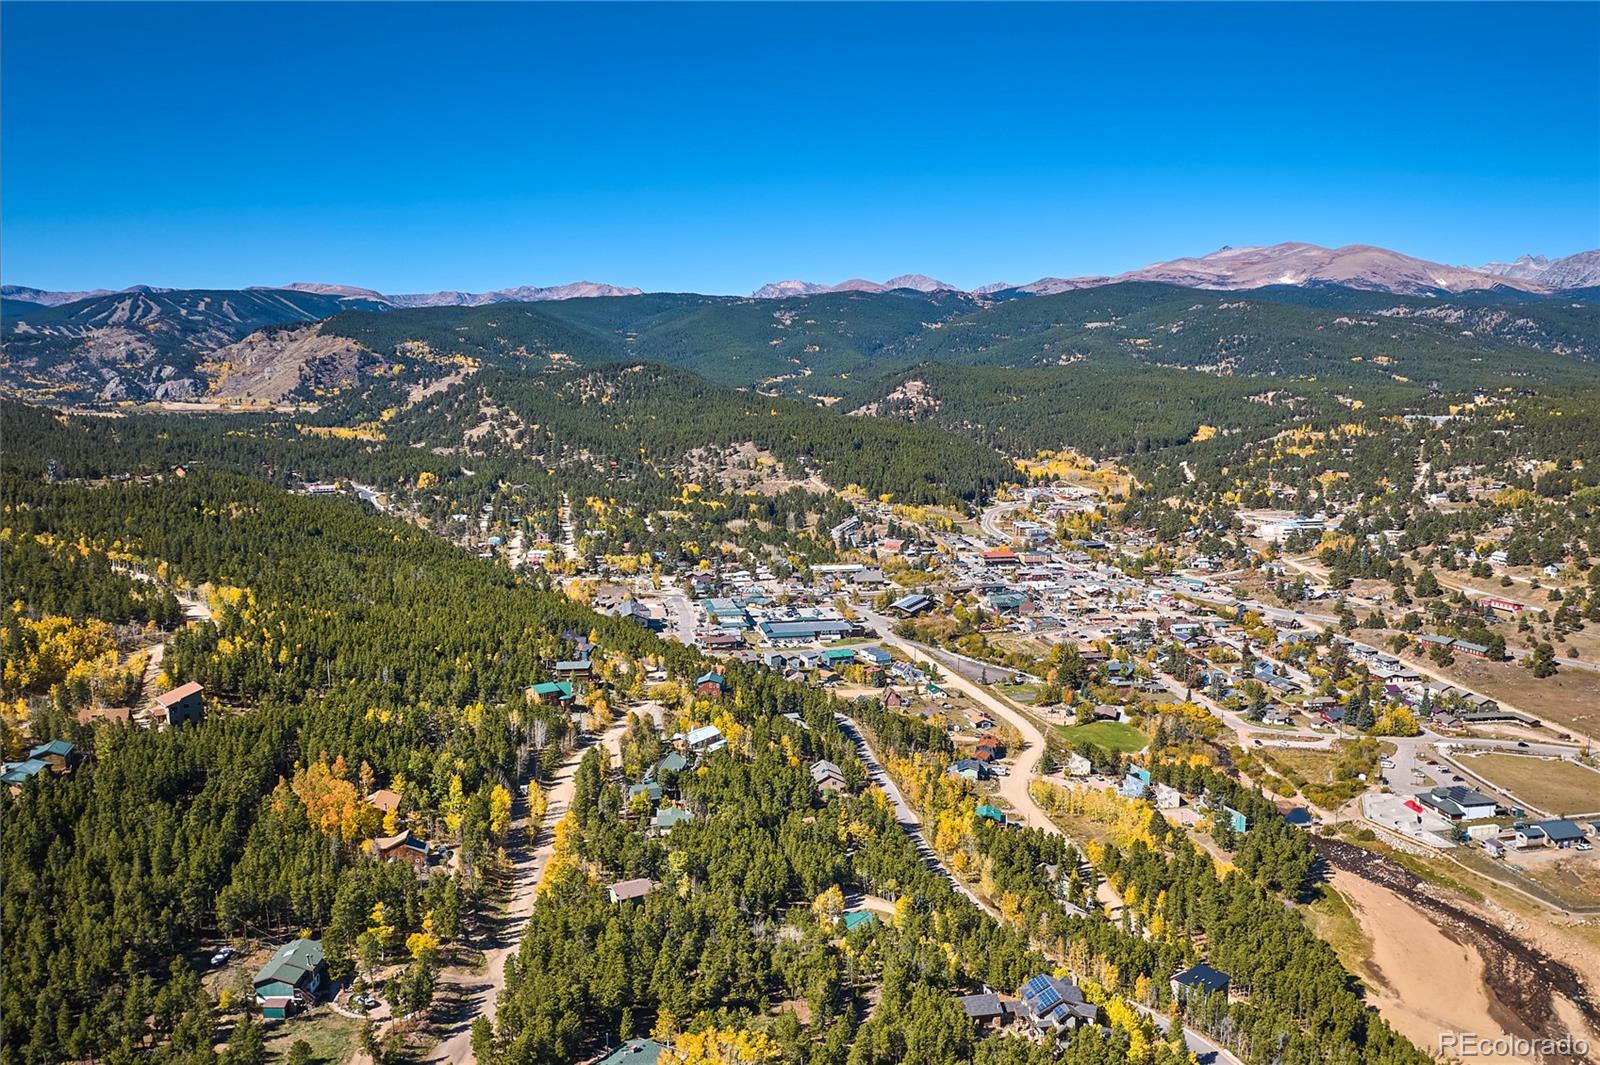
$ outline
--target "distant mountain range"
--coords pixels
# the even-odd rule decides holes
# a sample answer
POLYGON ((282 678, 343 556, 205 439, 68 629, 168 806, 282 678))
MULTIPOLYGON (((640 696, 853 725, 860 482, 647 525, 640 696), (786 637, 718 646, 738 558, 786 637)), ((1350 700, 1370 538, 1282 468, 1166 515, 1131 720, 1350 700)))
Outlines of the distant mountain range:
MULTIPOLYGON (((967 292, 957 286, 922 274, 904 274, 880 283, 855 277, 832 285, 796 279, 765 284, 750 294, 756 299, 782 299, 844 292, 881 293, 898 290, 962 293, 985 299, 1052 294, 1131 281, 1149 281, 1201 289, 1248 290, 1274 286, 1332 286, 1405 295, 1436 295, 1508 288, 1538 295, 1600 285, 1600 249, 1555 259, 1527 254, 1509 263, 1491 263, 1478 267, 1450 266, 1367 245, 1350 245, 1332 249, 1306 243, 1288 242, 1266 246, 1222 248, 1207 255, 1174 259, 1116 275, 1042 278, 1027 284, 992 283, 967 292)), ((332 283, 298 282, 277 286, 254 286, 243 291, 289 291, 332 297, 366 308, 376 303, 396 308, 479 306, 510 302, 535 302, 642 295, 642 289, 587 281, 550 286, 519 286, 478 293, 455 291, 390 295, 368 288, 332 283)), ((158 294, 175 290, 138 285, 122 290, 54 291, 4 284, 0 297, 49 308, 99 297, 129 293, 158 294)))
POLYGON ((1525 255, 1509 263, 1490 263, 1481 268, 1482 272, 1498 277, 1532 282, 1549 289, 1562 290, 1600 285, 1600 250, 1593 250, 1553 260, 1541 256, 1525 255))
MULTIPOLYGON (((1555 260, 1527 255, 1510 264, 1493 263, 1477 268, 1442 265, 1366 244, 1331 249, 1305 243, 1290 242, 1261 247, 1223 248, 1208 255, 1170 260, 1114 276, 1046 277, 1025 285, 989 284, 972 291, 974 296, 1045 295, 1130 281, 1150 281, 1203 289, 1246 290, 1274 286, 1333 286, 1410 295, 1467 292, 1505 287, 1538 293, 1600 285, 1600 249, 1555 260)), ((880 284, 855 279, 830 286, 796 280, 768 284, 753 292, 755 298, 782 298, 838 291, 885 291, 904 287, 925 292, 958 289, 922 275, 905 275, 880 284)))
MULTIPOLYGON (((425 294, 384 294, 371 289, 348 285, 310 282, 297 282, 276 286, 252 286, 240 291, 261 292, 297 292, 332 297, 362 304, 378 303, 396 307, 476 306, 507 302, 534 302, 598 296, 629 296, 642 294, 643 290, 585 281, 546 287, 520 286, 481 293, 447 291, 425 294)), ((0 286, 0 295, 7 299, 53 307, 88 299, 125 294, 162 294, 180 290, 137 285, 121 290, 102 289, 71 292, 57 292, 15 285, 0 286)))

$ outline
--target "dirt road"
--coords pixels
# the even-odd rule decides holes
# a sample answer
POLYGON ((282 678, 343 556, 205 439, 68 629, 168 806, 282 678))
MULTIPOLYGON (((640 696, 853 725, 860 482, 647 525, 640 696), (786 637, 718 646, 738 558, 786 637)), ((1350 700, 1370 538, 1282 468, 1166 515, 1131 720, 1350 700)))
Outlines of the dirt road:
POLYGON ((440 1041, 426 1060, 433 1062, 465 1063, 474 1061, 470 1039, 471 1025, 479 1015, 494 1019, 508 958, 519 948, 522 934, 533 908, 539 882, 553 851, 553 828, 566 812, 574 794, 577 769, 585 753, 598 742, 616 758, 626 721, 620 718, 603 736, 583 744, 560 765, 544 783, 548 803, 536 846, 528 844, 528 809, 525 792, 515 796, 514 817, 507 848, 513 882, 504 910, 493 919, 483 940, 476 944, 484 950, 484 965, 479 969, 451 968, 441 972, 439 982, 441 990, 451 989, 463 996, 459 1005, 441 1024, 440 1041))

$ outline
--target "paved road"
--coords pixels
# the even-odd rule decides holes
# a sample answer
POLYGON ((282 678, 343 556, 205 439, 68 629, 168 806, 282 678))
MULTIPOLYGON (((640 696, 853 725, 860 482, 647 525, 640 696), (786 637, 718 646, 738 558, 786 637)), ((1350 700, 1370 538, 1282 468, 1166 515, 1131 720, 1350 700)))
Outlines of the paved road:
POLYGON ((515 798, 514 821, 506 846, 512 865, 513 885, 503 913, 497 918, 487 940, 478 944, 484 948, 484 964, 480 970, 446 969, 440 975, 440 985, 454 985, 465 993, 464 1005, 445 1023, 440 1041, 426 1060, 433 1062, 469 1063, 474 1061, 470 1038, 472 1022, 480 1015, 493 1020, 504 984, 506 960, 520 947, 523 930, 532 911, 540 880, 553 852, 553 828, 568 809, 575 791, 575 773, 587 750, 599 741, 615 756, 619 750, 626 719, 622 717, 599 739, 590 738, 562 763, 544 783, 548 803, 536 846, 528 842, 528 810, 525 793, 521 789, 515 798))
POLYGON ((1020 501, 996 504, 984 510, 980 518, 980 526, 986 536, 992 539, 1006 543, 1011 542, 1013 538, 1000 529, 999 520, 1002 515, 1023 508, 1026 504, 1020 501))
POLYGON ((873 781, 888 797, 895 810, 897 822, 914 844, 925 864, 945 877, 955 889, 996 920, 1001 919, 998 911, 975 894, 946 868, 925 836, 918 814, 904 799, 897 785, 888 774, 856 724, 842 713, 836 713, 835 717, 842 731, 855 742, 859 755, 866 766, 873 781))

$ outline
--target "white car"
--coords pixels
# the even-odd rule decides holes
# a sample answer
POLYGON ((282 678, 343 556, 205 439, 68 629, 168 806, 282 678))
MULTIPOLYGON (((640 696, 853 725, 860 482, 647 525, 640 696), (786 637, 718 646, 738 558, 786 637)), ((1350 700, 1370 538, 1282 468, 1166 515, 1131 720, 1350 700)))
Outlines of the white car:
POLYGON ((1397 767, 1393 760, 1385 758, 1380 761, 1380 766, 1385 769, 1393 769, 1397 767))
POLYGON ((210 964, 213 966, 221 965, 234 955, 235 951, 231 946, 223 946, 210 958, 210 964))
POLYGON ((1593 845, 1586 841, 1581 841, 1576 844, 1576 849, 1580 851, 1589 851, 1593 849, 1593 845))

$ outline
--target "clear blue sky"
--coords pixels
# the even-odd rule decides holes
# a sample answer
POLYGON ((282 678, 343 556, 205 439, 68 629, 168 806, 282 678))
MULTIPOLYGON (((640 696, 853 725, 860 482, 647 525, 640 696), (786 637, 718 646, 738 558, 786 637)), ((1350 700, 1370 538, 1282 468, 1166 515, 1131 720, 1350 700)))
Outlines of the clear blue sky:
POLYGON ((827 281, 921 271, 961 285, 1122 270, 1215 247, 1289 240, 1379 244, 1443 262, 1469 264, 1531 252, 1566 254, 1600 245, 1600 5, 884 6, 43 5, 6 0, 2 13, 3 279, 39 287, 218 286, 317 279, 401 292, 598 280, 657 289, 740 292, 782 277, 827 281))

